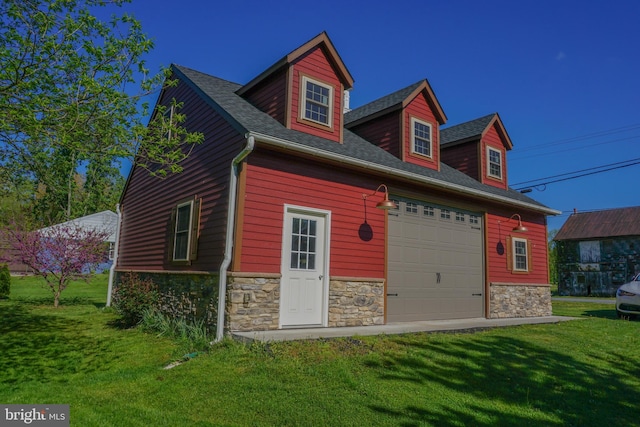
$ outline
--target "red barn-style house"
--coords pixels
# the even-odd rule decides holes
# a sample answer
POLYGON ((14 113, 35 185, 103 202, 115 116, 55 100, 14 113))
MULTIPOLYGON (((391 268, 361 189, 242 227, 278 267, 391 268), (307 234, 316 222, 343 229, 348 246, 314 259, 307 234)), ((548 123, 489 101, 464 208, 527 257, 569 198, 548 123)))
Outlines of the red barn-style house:
POLYGON ((290 53, 243 86, 181 66, 172 66, 173 77, 180 83, 163 91, 157 102, 167 105, 173 97, 184 103, 187 129, 204 133, 205 142, 195 147, 183 164, 184 172, 159 180, 137 166, 131 171, 120 205, 121 218, 115 284, 129 271, 151 279, 162 288, 164 310, 174 315, 203 318, 221 337, 225 332, 314 327, 361 326, 434 319, 546 316, 551 314, 547 254, 546 216, 559 213, 508 187, 506 154, 513 146, 498 113, 442 130, 447 118, 427 79, 353 110, 348 109, 348 91, 354 86, 352 77, 326 33, 322 33, 290 53))

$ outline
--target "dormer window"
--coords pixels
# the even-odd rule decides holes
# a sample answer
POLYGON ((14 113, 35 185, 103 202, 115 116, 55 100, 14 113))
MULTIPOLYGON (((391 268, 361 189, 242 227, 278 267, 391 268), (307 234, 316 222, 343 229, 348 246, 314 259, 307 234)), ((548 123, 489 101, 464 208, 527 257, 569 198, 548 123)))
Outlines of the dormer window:
POLYGON ((432 128, 431 124, 419 120, 415 118, 411 118, 411 124, 412 132, 411 137, 412 151, 413 153, 428 157, 432 157, 432 128))
POLYGON ((498 150, 491 147, 487 147, 487 172, 488 176, 497 179, 502 180, 502 151, 498 150))
POLYGON ((333 91, 333 87, 305 76, 302 77, 301 106, 301 118, 318 124, 331 127, 332 119, 333 91))

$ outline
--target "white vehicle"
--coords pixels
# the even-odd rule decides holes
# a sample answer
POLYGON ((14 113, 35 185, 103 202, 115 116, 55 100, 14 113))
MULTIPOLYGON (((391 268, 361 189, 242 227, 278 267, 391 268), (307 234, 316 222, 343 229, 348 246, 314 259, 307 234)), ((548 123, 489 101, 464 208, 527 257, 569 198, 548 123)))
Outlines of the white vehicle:
POLYGON ((620 286, 616 293, 616 312, 619 317, 635 317, 640 315, 640 274, 638 274, 630 282, 620 286))

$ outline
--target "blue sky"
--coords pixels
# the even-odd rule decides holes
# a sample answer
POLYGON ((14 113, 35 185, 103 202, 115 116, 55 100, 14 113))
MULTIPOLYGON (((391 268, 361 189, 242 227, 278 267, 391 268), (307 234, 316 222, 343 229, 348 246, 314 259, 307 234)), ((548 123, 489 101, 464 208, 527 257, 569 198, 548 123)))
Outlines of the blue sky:
MULTIPOLYGON (((350 106, 357 107, 427 77, 448 118, 447 127, 498 111, 515 147, 507 156, 510 185, 522 182, 640 158, 640 2, 634 0, 601 2, 567 1, 346 1, 303 2, 276 1, 135 0, 123 9, 134 14, 155 42, 155 49, 147 59, 152 70, 175 63, 239 83, 246 83, 277 60, 322 31, 326 30, 355 80, 350 106)), ((581 211, 639 205, 640 164, 608 172, 537 187, 528 195, 565 214, 549 218, 549 230, 558 229, 574 208, 581 211)))

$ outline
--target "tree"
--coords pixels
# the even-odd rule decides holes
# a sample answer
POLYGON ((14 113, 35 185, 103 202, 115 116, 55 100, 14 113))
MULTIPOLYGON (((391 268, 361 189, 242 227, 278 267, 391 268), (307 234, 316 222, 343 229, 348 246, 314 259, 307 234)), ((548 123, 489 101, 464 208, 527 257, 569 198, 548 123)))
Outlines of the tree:
POLYGON ((86 228, 75 222, 70 222, 39 230, 29 231, 13 226, 5 229, 4 237, 13 250, 16 261, 26 265, 35 271, 35 274, 42 277, 53 294, 54 300, 54 307, 58 308, 60 295, 72 280, 84 279, 88 280, 92 274, 92 270, 107 259, 107 248, 105 241, 113 230, 94 228, 86 228))
POLYGON ((558 266, 558 247, 557 243, 553 240, 557 234, 559 230, 551 230, 548 234, 548 255, 549 277, 550 284, 559 285, 558 266))
POLYGON ((8 298, 10 294, 10 290, 11 278, 9 269, 6 263, 5 264, 0 265, 0 299, 4 299, 8 298))
MULTIPOLYGON (((148 116, 148 104, 143 100, 163 87, 175 85, 165 70, 151 77, 143 57, 154 47, 136 19, 128 14, 114 15, 108 20, 98 19, 100 8, 113 9, 121 7, 130 0, 0 0, 0 166, 13 169, 16 179, 30 179, 34 192, 37 186, 43 196, 33 202, 54 218, 53 213, 62 212, 65 219, 73 217, 74 204, 82 203, 81 190, 95 191, 95 181, 113 179, 113 173, 118 158, 129 158, 159 176, 181 171, 180 163, 190 152, 190 146, 204 140, 201 134, 187 132, 181 125, 184 118, 177 113, 174 120, 166 120, 164 114, 155 114, 148 128, 142 121, 148 116), (79 189, 77 176, 82 169, 88 172, 81 181, 88 183, 88 187, 79 189)), ((174 99, 172 111, 179 110, 182 104, 174 99)))

